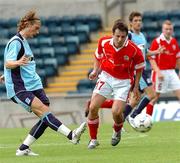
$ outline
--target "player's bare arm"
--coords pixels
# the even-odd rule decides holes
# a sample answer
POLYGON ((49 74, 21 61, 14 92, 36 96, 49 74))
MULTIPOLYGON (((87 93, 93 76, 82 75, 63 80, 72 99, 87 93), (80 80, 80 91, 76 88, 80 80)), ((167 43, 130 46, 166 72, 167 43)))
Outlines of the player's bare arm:
POLYGON ((13 69, 19 66, 26 65, 28 62, 29 60, 24 54, 19 60, 15 61, 7 61, 5 64, 6 68, 11 69, 13 69))
POLYGON ((140 96, 139 87, 139 83, 142 73, 143 69, 140 69, 136 71, 135 83, 134 86, 133 90, 133 94, 135 98, 135 99, 139 100, 140 96))
POLYGON ((98 60, 94 57, 94 66, 93 70, 89 75, 89 79, 91 80, 95 80, 97 78, 100 68, 100 64, 98 60))
POLYGON ((152 69, 156 72, 159 79, 160 80, 162 80, 163 82, 164 78, 164 77, 161 72, 155 61, 151 59, 150 61, 149 59, 152 69))
POLYGON ((164 46, 160 46, 158 49, 153 51, 149 50, 148 49, 147 56, 151 56, 163 53, 165 52, 165 47, 164 46))

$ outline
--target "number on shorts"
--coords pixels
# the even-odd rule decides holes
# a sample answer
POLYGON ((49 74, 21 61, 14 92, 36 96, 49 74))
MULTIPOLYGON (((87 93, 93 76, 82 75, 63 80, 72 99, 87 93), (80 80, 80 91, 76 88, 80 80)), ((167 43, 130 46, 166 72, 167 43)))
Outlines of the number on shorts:
POLYGON ((96 89, 100 90, 101 88, 105 83, 104 81, 98 81, 96 85, 96 89))

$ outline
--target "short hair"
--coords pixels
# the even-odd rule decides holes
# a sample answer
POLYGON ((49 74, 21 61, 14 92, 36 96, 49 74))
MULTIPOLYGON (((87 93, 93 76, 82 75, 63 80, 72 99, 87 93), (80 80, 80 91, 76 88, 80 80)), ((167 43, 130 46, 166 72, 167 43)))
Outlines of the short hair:
POLYGON ((142 17, 142 14, 141 13, 137 11, 134 11, 130 13, 129 17, 129 21, 132 22, 134 17, 142 17))
POLYGON ((39 24, 41 26, 40 18, 37 16, 35 11, 31 10, 27 12, 24 17, 22 17, 17 26, 17 28, 18 32, 22 30, 28 26, 29 24, 33 25, 34 24, 39 24))
POLYGON ((128 35, 128 27, 126 23, 121 19, 119 19, 115 21, 112 29, 112 32, 115 33, 115 30, 118 29, 121 31, 126 32, 128 35))
POLYGON ((171 21, 169 20, 165 20, 162 24, 162 25, 166 25, 164 24, 169 25, 173 25, 171 21))

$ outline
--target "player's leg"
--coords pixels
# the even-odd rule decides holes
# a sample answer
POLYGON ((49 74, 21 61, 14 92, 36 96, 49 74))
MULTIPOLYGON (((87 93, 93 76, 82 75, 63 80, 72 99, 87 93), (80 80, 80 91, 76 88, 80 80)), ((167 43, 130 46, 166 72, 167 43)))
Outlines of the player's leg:
POLYGON ((123 122, 124 122, 123 116, 122 114, 126 105, 127 104, 123 101, 119 100, 114 100, 114 102, 112 108, 112 113, 114 122, 113 129, 113 133, 111 141, 111 145, 114 146, 115 146, 120 142, 121 138, 121 130, 123 126, 123 122))
POLYGON ((93 96, 91 100, 91 103, 89 109, 88 119, 87 122, 88 120, 89 133, 90 137, 90 141, 87 148, 92 149, 99 145, 98 141, 97 140, 97 136, 99 124, 99 118, 98 111, 101 105, 105 100, 106 98, 104 96, 97 94, 93 94, 93 96))
POLYGON ((30 131, 28 135, 23 142, 19 148, 16 152, 16 155, 18 156, 27 155, 35 156, 39 155, 35 153, 30 150, 29 147, 42 135, 47 127, 48 127, 43 121, 39 120, 39 122, 35 124, 31 130, 30 131))
POLYGON ((34 98, 31 105, 31 109, 33 112, 34 113, 49 127, 53 130, 62 134, 68 138, 72 143, 77 144, 79 142, 81 134, 84 132, 86 124, 84 123, 81 124, 80 127, 73 131, 71 130, 60 121, 50 112, 49 107, 45 105, 36 97, 34 97, 34 98))
POLYGON ((155 95, 152 85, 147 87, 145 89, 144 87, 144 92, 145 94, 142 98, 137 106, 137 107, 133 112, 131 115, 132 118, 134 118, 139 114, 141 113, 143 109, 147 106, 150 101, 155 98, 156 95, 155 95))
POLYGON ((146 107, 146 114, 148 114, 148 115, 152 116, 155 103, 157 102, 160 96, 160 93, 155 93, 155 97, 150 101, 146 107))
MULTIPOLYGON (((108 109, 106 108, 111 109, 112 108, 113 100, 111 99, 106 99, 100 107, 102 109, 108 109)), ((85 108, 85 117, 87 117, 89 112, 89 108, 91 100, 89 100, 91 99, 87 100, 85 108)))
MULTIPOLYGON (((89 109, 88 120, 89 133, 90 137, 90 141, 88 145, 88 148, 91 149, 96 148, 96 147, 99 143, 97 141, 97 135, 99 124, 99 118, 98 111, 102 104, 106 99, 110 94, 111 96, 112 91, 112 87, 107 83, 110 83, 106 81, 108 81, 108 78, 106 77, 101 80, 101 78, 97 81, 96 87, 94 89, 89 109)), ((100 76, 102 77, 103 75, 100 76)))
POLYGON ((144 70, 142 74, 142 76, 139 83, 140 89, 141 91, 145 93, 145 94, 141 99, 136 108, 131 115, 132 118, 134 118, 139 114, 142 112, 142 111, 147 105, 155 96, 155 94, 153 90, 150 74, 150 72, 146 70, 144 70))
POLYGON ((116 81, 118 80, 114 79, 113 84, 114 88, 113 90, 114 98, 114 102, 112 108, 112 113, 114 122, 113 129, 113 133, 111 141, 111 145, 114 146, 115 146, 120 142, 121 138, 121 132, 123 125, 124 119, 123 114, 126 104, 127 99, 130 91, 131 86, 130 82, 131 84, 130 80, 122 80, 116 81))

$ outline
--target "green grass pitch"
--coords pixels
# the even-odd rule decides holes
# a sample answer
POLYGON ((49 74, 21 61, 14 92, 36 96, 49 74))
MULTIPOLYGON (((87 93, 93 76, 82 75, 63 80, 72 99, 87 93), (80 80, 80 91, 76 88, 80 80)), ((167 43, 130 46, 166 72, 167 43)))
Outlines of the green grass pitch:
MULTIPOLYGON (((87 130, 82 136, 80 144, 76 145, 71 144, 66 138, 48 129, 42 137, 36 142, 32 146, 33 151, 38 153, 41 155, 37 157, 29 157, 25 156, 21 157, 15 157, 15 151, 22 141, 27 133, 28 133, 29 129, 15 128, 17 129, 0 129, 0 163, 180 163, 180 122, 162 122, 158 123, 154 123, 153 127, 151 131, 147 133, 139 133, 130 128, 129 125, 125 125, 126 132, 123 133, 121 142, 115 147, 111 147, 110 142, 112 133, 112 129, 111 124, 101 124, 99 132, 99 137, 100 146, 93 150, 86 149, 89 139, 87 130)), ((69 127, 73 128, 76 126, 71 126, 69 127)))

